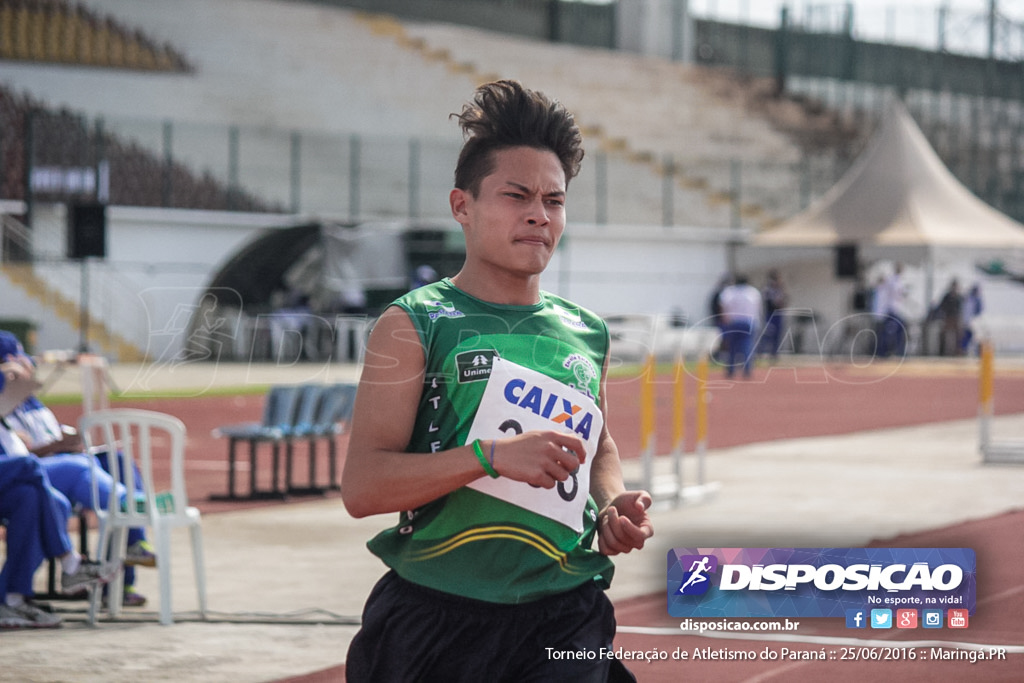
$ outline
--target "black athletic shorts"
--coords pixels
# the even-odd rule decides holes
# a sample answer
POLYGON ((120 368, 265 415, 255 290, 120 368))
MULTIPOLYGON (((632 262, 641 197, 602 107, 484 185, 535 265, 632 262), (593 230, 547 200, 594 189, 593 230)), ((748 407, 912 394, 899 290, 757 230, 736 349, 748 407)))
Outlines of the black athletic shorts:
POLYGON ((385 575, 372 590, 364 609, 361 628, 350 645, 345 667, 347 680, 352 683, 410 683, 428 681, 487 683, 511 682, 526 683, 636 681, 625 667, 611 656, 615 625, 613 607, 602 590, 591 582, 571 591, 520 605, 489 603, 436 591, 404 580, 392 571, 385 575))

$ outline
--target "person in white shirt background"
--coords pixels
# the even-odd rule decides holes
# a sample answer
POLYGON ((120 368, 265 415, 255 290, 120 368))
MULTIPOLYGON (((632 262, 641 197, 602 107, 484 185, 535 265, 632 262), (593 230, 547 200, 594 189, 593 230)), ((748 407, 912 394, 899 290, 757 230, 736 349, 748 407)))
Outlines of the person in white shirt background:
POLYGON ((725 366, 726 376, 731 378, 738 367, 742 367, 744 378, 750 379, 752 372, 755 346, 754 341, 760 328, 763 305, 762 297, 758 289, 750 284, 746 276, 737 274, 734 283, 724 288, 718 298, 724 323, 724 336, 728 340, 729 350, 725 366))
POLYGON ((876 318, 877 346, 878 357, 884 357, 895 354, 901 357, 905 355, 907 342, 907 328, 903 313, 907 291, 902 276, 903 269, 902 264, 896 264, 892 273, 880 281, 874 289, 872 311, 876 318))

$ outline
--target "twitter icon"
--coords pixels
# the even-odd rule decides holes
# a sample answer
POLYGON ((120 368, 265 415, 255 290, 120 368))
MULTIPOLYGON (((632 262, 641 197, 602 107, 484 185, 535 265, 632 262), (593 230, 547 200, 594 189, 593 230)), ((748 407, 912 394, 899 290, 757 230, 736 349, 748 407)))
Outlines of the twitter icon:
POLYGON ((887 629, 892 628, 892 611, 889 609, 871 609, 871 627, 878 629, 887 629))

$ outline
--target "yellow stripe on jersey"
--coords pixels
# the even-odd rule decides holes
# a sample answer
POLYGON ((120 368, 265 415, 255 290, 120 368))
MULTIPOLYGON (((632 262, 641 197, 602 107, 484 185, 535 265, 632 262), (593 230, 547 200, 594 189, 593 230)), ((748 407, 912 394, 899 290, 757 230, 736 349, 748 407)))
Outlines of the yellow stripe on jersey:
POLYGON ((579 573, 569 566, 567 553, 561 551, 542 536, 521 528, 506 526, 489 526, 467 530, 439 544, 410 553, 409 560, 414 561, 420 561, 432 559, 448 553, 463 545, 474 542, 495 539, 504 539, 517 541, 533 547, 559 563, 562 572, 573 574, 579 573))

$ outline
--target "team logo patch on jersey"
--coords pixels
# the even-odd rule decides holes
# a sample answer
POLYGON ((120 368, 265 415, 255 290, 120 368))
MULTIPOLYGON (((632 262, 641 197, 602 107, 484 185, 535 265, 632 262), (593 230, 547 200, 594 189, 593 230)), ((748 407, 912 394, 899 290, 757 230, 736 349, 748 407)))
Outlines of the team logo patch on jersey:
POLYGON ((579 330, 587 330, 589 329, 578 311, 569 310, 556 305, 552 306, 557 313, 562 323, 571 328, 579 330))
POLYGON ((591 383, 597 378, 598 374, 594 365, 589 358, 580 354, 572 354, 563 363, 564 368, 571 370, 576 381, 570 386, 593 398, 590 388, 591 383))
POLYGON ((436 321, 439 318, 455 318, 464 317, 464 313, 455 308, 455 306, 449 302, 436 300, 432 301, 425 301, 424 304, 426 306, 428 318, 432 321, 436 321))
POLYGON ((479 349, 461 353, 456 356, 456 362, 458 373, 458 383, 466 383, 487 380, 490 376, 494 358, 498 355, 494 349, 479 349))

